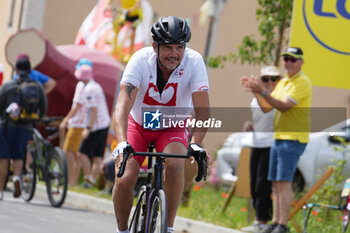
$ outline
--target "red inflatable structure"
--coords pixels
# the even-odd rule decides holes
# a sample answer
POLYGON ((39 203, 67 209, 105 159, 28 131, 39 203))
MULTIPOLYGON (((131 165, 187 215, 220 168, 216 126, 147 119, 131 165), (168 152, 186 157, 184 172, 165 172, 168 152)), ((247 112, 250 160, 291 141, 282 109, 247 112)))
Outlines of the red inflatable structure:
POLYGON ((119 78, 124 67, 110 56, 96 50, 90 49, 84 46, 74 45, 65 45, 55 46, 39 32, 34 29, 28 29, 17 32, 9 39, 6 45, 6 59, 14 68, 15 59, 18 54, 25 53, 29 55, 33 68, 47 75, 56 80, 57 84, 53 91, 48 94, 48 116, 63 116, 67 114, 71 106, 75 88, 77 81, 74 76, 75 67, 80 58, 87 58, 93 62, 93 72, 95 81, 99 83, 104 90, 106 97, 110 113, 112 110, 119 78))

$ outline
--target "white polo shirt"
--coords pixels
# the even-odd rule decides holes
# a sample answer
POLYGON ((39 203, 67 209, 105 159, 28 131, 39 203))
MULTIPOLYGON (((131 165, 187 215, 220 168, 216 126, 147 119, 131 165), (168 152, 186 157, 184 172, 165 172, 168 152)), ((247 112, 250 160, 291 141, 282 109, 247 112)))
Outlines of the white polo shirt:
POLYGON ((77 104, 81 104, 83 106, 82 107, 78 109, 78 110, 74 116, 68 120, 68 127, 71 128, 85 128, 86 126, 86 116, 87 112, 85 107, 84 104, 84 92, 85 84, 81 81, 79 81, 76 86, 73 99, 73 103, 72 105, 73 107, 77 105, 77 104))
MULTIPOLYGON (((91 131, 94 131, 102 129, 109 127, 111 119, 109 112, 108 113, 108 108, 106 100, 105 95, 101 86, 96 82, 92 79, 88 83, 85 88, 84 92, 84 96, 85 100, 84 103, 84 107, 87 109, 94 107, 98 108, 97 109, 97 117, 94 123, 93 124, 91 131)), ((89 109, 88 111, 87 122, 89 121, 89 109)))

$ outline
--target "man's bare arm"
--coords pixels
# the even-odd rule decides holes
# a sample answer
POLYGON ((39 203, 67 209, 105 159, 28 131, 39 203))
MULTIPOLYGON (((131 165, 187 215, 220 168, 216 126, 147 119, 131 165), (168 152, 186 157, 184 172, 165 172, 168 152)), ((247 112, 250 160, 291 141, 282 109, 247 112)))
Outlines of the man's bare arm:
POLYGON ((282 101, 272 97, 262 85, 261 81, 255 78, 250 78, 244 77, 240 79, 242 84, 246 89, 246 90, 254 93, 257 98, 259 104, 261 108, 264 112, 268 112, 275 108, 280 111, 283 112, 287 111, 289 109, 295 105, 297 104, 291 100, 292 99, 287 98, 282 101), (265 95, 263 97, 262 95, 265 91, 265 95))
MULTIPOLYGON (((192 95, 192 99, 194 107, 195 114, 197 120, 201 120, 203 121, 207 120, 210 116, 210 114, 209 93, 206 91, 203 91, 199 92, 194 92, 192 95)), ((203 128, 199 129, 198 128, 194 128, 193 135, 191 142, 191 143, 195 143, 201 145, 207 131, 203 128)))
POLYGON ((288 98, 287 98, 283 101, 277 99, 268 94, 264 97, 260 94, 256 93, 254 93, 257 98, 259 104, 263 112, 265 112, 265 113, 270 111, 274 108, 282 112, 284 112, 286 111, 295 105, 297 104, 291 100, 288 98))
POLYGON ((122 83, 120 86, 120 91, 119 93, 117 102, 113 116, 113 128, 116 134, 116 138, 119 144, 121 142, 127 141, 127 131, 128 117, 132 107, 135 101, 138 88, 135 86, 129 83, 122 83))
POLYGON ((47 94, 49 93, 56 87, 57 83, 53 78, 49 78, 47 82, 43 84, 46 95, 47 94))

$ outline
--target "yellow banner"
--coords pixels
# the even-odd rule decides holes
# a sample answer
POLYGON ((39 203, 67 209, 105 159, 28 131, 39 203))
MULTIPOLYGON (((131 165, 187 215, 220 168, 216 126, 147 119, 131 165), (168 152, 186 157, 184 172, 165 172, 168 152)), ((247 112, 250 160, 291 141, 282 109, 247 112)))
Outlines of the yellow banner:
POLYGON ((350 89, 350 0, 294 0, 293 14, 291 30, 290 46, 303 48, 305 62, 303 68, 304 71, 311 80, 313 85, 340 88, 350 89))

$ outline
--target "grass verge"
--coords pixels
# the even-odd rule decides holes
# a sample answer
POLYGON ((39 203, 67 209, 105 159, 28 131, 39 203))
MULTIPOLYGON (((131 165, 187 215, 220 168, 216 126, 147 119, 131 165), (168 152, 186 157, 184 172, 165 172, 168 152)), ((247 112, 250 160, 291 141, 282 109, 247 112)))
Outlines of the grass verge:
MULTIPOLYGON (((224 187, 216 187, 209 184, 195 184, 191 192, 191 198, 189 204, 186 206, 180 204, 177 215, 180 216, 221 226, 234 229, 239 229, 252 223, 248 221, 249 207, 249 199, 240 197, 234 196, 226 209, 225 213, 222 212, 222 207, 228 195, 228 189, 224 187)), ((331 233, 342 232, 342 219, 340 211, 328 210, 321 208, 315 208, 311 213, 307 227, 308 231, 306 232, 331 233)), ((96 197, 113 201, 111 195, 99 190, 95 187, 91 189, 86 189, 80 186, 73 187, 69 187, 70 191, 87 194, 96 197)), ((303 215, 301 209, 294 218, 302 230, 303 224, 303 215)), ((297 233, 296 229, 292 225, 290 221, 289 223, 290 233, 297 233)), ((254 217, 254 213, 250 214, 254 217)), ((303 194, 299 194, 300 197, 303 194)))

